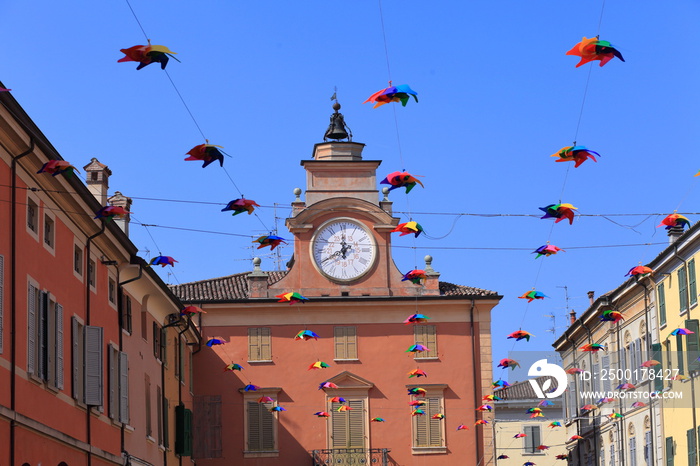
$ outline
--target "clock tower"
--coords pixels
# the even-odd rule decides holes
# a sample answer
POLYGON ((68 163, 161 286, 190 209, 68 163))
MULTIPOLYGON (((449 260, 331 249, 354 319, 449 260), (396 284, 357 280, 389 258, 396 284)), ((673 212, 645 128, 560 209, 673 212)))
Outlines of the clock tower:
POLYGON ((403 275, 393 262, 391 251, 391 232, 400 221, 392 215, 392 203, 385 194, 380 202, 376 172, 382 161, 363 159, 364 143, 334 141, 315 144, 311 160, 302 160, 301 164, 306 171, 305 201, 300 198, 301 190, 294 190, 298 197, 293 203, 293 216, 286 221, 286 226, 294 236, 293 266, 282 280, 270 286, 270 297, 279 291, 297 291, 308 297, 439 295, 438 273, 430 272, 424 286, 418 286, 408 281, 402 281, 403 275))

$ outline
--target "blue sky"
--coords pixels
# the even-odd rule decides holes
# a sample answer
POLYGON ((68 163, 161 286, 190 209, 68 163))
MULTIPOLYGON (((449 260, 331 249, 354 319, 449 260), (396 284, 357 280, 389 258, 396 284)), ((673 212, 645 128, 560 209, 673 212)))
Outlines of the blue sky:
MULTIPOLYGON (((601 21, 601 1, 382 2, 391 77, 387 65, 378 2, 198 2, 130 0, 152 43, 169 46, 183 63, 169 62, 168 71, 206 137, 230 154, 224 166, 244 195, 262 205, 258 217, 220 213, 224 203, 241 196, 221 168, 183 161, 188 150, 204 140, 165 75, 155 64, 137 72, 134 63, 117 63, 121 49, 146 42, 126 1, 73 3, 4 1, 0 42, 0 78, 66 160, 82 168, 94 156, 114 170, 110 188, 134 198, 134 219, 143 223, 243 235, 229 236, 152 227, 132 226, 132 239, 146 258, 160 252, 178 259, 173 275, 160 271, 168 283, 181 283, 251 270, 251 239, 279 226, 279 236, 291 238, 284 226, 295 187, 304 187, 305 175, 298 161, 310 158, 313 144, 323 140, 335 85, 355 141, 366 143, 365 158, 383 160, 377 177, 402 168, 421 176, 426 188, 417 187, 408 195, 392 192, 395 211, 411 212, 431 236, 442 240, 394 238, 395 262, 403 272, 422 265, 422 256, 431 253, 442 280, 499 291, 505 297, 494 312, 494 359, 501 359, 514 345, 504 337, 520 326, 536 335, 530 343, 517 342, 517 350, 547 350, 553 341, 548 315, 557 315, 557 327, 565 324, 565 285, 571 307, 582 313, 587 305, 586 291, 605 292, 621 284, 629 267, 650 261, 664 245, 575 249, 581 247, 667 242, 665 232, 655 227, 664 216, 578 217, 572 226, 531 217, 458 216, 452 214, 538 214, 538 208, 561 200, 576 206, 581 214, 636 214, 696 212, 700 195, 693 177, 700 167, 693 150, 699 122, 698 2, 679 0, 672 2, 606 1, 601 21), (600 37, 615 44, 627 60, 575 67, 578 58, 564 55, 580 38, 595 36, 600 22, 600 37), (419 103, 374 109, 361 103, 390 80, 409 85, 419 93, 419 103), (597 164, 589 160, 577 169, 548 157, 573 141, 581 113, 577 142, 603 154, 597 164), (530 252, 548 240, 568 252, 536 260, 530 252), (516 297, 535 287, 551 298, 528 305, 516 297), (223 205, 154 201, 149 198, 215 202, 223 205), (585 106, 581 109, 590 66, 585 106)), ((263 254, 263 268, 273 269, 275 256, 263 254)), ((283 264, 293 248, 281 249, 283 264)))

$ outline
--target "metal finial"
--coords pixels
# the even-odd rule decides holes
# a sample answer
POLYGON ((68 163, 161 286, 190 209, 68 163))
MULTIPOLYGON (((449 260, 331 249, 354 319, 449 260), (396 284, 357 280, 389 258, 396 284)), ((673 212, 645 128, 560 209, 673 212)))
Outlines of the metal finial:
POLYGON ((302 192, 302 189, 297 187, 298 188, 294 188, 293 193, 295 196, 295 202, 301 202, 301 198, 300 196, 302 192))
POLYGON ((382 190, 382 192, 384 196, 383 201, 389 201, 389 197, 388 197, 390 190, 388 187, 383 187, 382 190))

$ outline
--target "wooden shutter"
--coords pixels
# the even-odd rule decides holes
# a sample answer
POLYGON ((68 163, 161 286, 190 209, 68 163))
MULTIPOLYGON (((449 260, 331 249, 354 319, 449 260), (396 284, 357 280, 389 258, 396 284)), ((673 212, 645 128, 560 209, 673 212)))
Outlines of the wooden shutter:
POLYGON ((637 457, 636 448, 636 437, 631 437, 629 441, 630 452, 629 457, 630 462, 630 466, 636 466, 637 464, 637 460, 636 455, 637 457))
POLYGON ((424 415, 422 416, 412 416, 413 420, 414 434, 414 446, 419 447, 429 446, 429 416, 424 415))
POLYGON ((676 343, 677 365, 679 370, 679 374, 685 374, 685 355, 683 352, 683 341, 684 335, 678 334, 676 337, 676 343))
POLYGON ((57 388, 62 390, 64 387, 64 329, 63 306, 57 303, 55 304, 55 327, 56 331, 55 338, 55 385, 57 388))
POLYGON ((34 374, 45 380, 47 379, 48 371, 48 342, 49 326, 48 317, 49 295, 45 292, 40 292, 37 313, 37 350, 37 366, 34 374))
POLYGON ((161 387, 157 385, 156 390, 156 400, 157 424, 157 437, 158 445, 163 445, 163 417, 162 394, 161 387))
POLYGON ((524 426, 524 432, 526 436, 524 439, 524 446, 526 454, 535 452, 533 444, 534 440, 533 427, 531 426, 524 426))
POLYGON ((646 431, 645 434, 644 458, 646 465, 650 465, 652 456, 651 443, 652 438, 651 435, 651 431, 646 431))
POLYGON ((175 452, 181 456, 192 456, 192 410, 186 409, 184 405, 181 404, 176 407, 176 429, 175 452))
POLYGON ((114 420, 119 420, 119 411, 118 407, 119 403, 119 373, 118 368, 119 360, 118 351, 111 344, 108 348, 108 416, 114 420))
POLYGON ((689 261, 688 266, 689 291, 690 304, 693 305, 697 303, 697 288, 696 281, 695 264, 694 259, 689 261))
POLYGON ((664 386, 663 373, 664 362, 664 358, 662 354, 662 345, 659 343, 653 343, 651 346, 652 354, 651 358, 660 362, 661 364, 657 366, 650 369, 654 372, 654 390, 659 391, 663 390, 664 386))
MULTIPOLYGON (((152 338, 154 358, 161 359, 161 340, 160 342, 161 332, 160 328, 156 322, 152 322, 152 332, 153 340, 152 338)), ((146 313, 141 313, 144 314, 146 313)), ((146 319, 141 319, 144 320, 146 319)))
POLYGON ((261 441, 262 450, 274 450, 274 429, 275 415, 269 410, 272 406, 269 404, 265 404, 259 403, 261 418, 261 435, 262 443, 261 441))
POLYGON ((668 437, 665 439, 666 461, 667 466, 674 466, 674 454, 675 456, 673 437, 668 437))
POLYGON ((36 328, 37 302, 37 289, 31 284, 29 284, 28 291, 28 303, 27 326, 27 372, 30 374, 36 374, 36 361, 37 357, 36 352, 37 346, 36 342, 37 334, 36 328))
POLYGON ((184 349, 185 351, 185 346, 180 338, 178 338, 178 345, 177 349, 179 354, 178 359, 178 363, 179 367, 178 372, 180 381, 183 381, 185 377, 185 354, 184 349))
POLYGON ((414 338, 416 344, 421 344, 427 347, 429 351, 421 353, 417 352, 414 356, 416 358, 438 358, 438 353, 436 331, 436 325, 414 325, 414 338))
POLYGON ((331 405, 331 420, 332 424, 331 429, 331 448, 348 448, 348 435, 347 414, 349 411, 338 412, 338 409, 344 404, 333 402, 331 405))
POLYGON ((426 410, 426 414, 422 417, 426 418, 428 426, 428 438, 429 446, 438 447, 442 446, 442 426, 445 420, 432 419, 432 416, 441 412, 441 397, 432 397, 428 399, 428 406, 426 410))
POLYGON ((356 327, 334 327, 335 353, 335 359, 357 359, 357 352, 356 331, 356 327))
POLYGON ((247 401, 248 429, 248 451, 268 451, 274 449, 274 439, 273 435, 274 421, 274 417, 273 413, 269 411, 270 403, 259 403, 255 401, 247 401))
POLYGON ((160 336, 161 348, 160 352, 161 354, 161 360, 163 364, 167 367, 167 328, 163 327, 161 329, 161 338, 160 336))
MULTIPOLYGON (((147 325, 148 321, 147 317, 146 306, 142 304, 141 315, 141 330, 142 338, 147 341, 148 340, 147 335, 148 337, 148 327, 147 325)), ((154 321, 154 326, 157 325, 154 321)), ((155 337, 155 333, 154 331, 154 335, 155 337)))
POLYGON ((163 424, 164 428, 163 433, 163 445, 166 449, 169 448, 169 400, 163 396, 163 424))
POLYGON ((4 256, 0 254, 0 354, 4 353, 3 352, 3 327, 4 305, 4 256))
POLYGON ((267 327, 260 328, 260 352, 262 360, 272 360, 271 351, 271 328, 267 327))
POLYGON ((248 360, 253 361, 260 360, 260 338, 258 328, 248 328, 248 344, 249 348, 248 353, 248 360))
POLYGON ((119 352, 119 421, 127 425, 129 421, 129 394, 128 371, 128 354, 124 352, 119 352))
MULTIPOLYGON (((198 396, 194 398, 194 421, 193 430, 194 444, 193 457, 200 459, 205 458, 220 458, 222 454, 221 421, 221 396, 198 396)), ((250 427, 248 427, 248 436, 250 433, 250 427)), ((246 416, 251 415, 247 411, 246 416)), ((249 449, 248 444, 245 449, 249 449)))
POLYGON ((696 439, 695 434, 695 429, 687 430, 687 441, 688 461, 688 465, 696 465, 697 463, 696 439))
POLYGON ((657 286, 657 298, 659 309, 659 315, 660 325, 666 325, 666 314, 665 295, 664 284, 662 283, 657 286))
POLYGON ((685 320, 685 327, 694 333, 687 335, 686 345, 687 343, 688 369, 690 371, 695 371, 700 370, 700 361, 698 361, 698 357, 700 357, 700 322, 696 319, 685 320))
POLYGON ((81 343, 82 339, 82 331, 79 323, 75 317, 71 318, 72 328, 72 392, 73 398, 81 402, 83 401, 82 396, 81 397, 82 391, 80 387, 82 387, 81 379, 80 375, 82 370, 82 364, 80 356, 82 353, 82 347, 81 343))
POLYGON ((680 307, 680 311, 682 312, 688 309, 688 291, 687 274, 685 266, 679 269, 677 274, 678 278, 679 299, 680 307))
MULTIPOLYGON (((607 374, 609 374, 610 368, 610 357, 605 355, 602 359, 602 365, 603 371, 607 374)), ((602 385, 602 389, 607 393, 607 392, 611 391, 611 381, 608 375, 603 381, 602 385)))
POLYGON ((103 338, 103 331, 102 327, 92 326, 85 326, 85 354, 84 358, 85 370, 85 403, 90 406, 101 406, 103 403, 103 356, 102 352, 103 338))
POLYGON ((145 423, 146 435, 150 437, 152 434, 152 426, 151 399, 150 386, 151 388, 150 378, 148 374, 144 374, 144 382, 145 410, 145 423))

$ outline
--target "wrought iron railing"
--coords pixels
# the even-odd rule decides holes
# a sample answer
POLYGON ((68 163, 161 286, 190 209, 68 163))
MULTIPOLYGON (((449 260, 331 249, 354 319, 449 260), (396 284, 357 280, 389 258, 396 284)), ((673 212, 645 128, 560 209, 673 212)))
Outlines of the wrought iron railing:
POLYGON ((388 454, 390 449, 375 449, 349 448, 347 449, 333 449, 315 450, 311 451, 313 466, 350 465, 357 465, 388 466, 389 462, 388 454))

